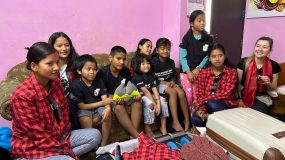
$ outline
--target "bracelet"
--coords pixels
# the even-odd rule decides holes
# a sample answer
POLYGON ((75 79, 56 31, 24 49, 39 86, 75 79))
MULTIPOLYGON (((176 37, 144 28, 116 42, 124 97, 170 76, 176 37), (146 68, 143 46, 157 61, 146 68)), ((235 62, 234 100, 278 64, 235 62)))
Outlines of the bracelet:
POLYGON ((202 69, 200 68, 202 67, 198 66, 195 68, 199 71, 202 69))

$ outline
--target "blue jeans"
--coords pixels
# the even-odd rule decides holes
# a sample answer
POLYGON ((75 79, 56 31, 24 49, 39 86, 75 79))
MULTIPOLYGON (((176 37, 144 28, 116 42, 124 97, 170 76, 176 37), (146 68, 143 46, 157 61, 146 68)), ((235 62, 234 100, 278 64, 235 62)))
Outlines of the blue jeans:
MULTIPOLYGON (((227 107, 224 101, 222 100, 209 100, 208 103, 205 104, 206 112, 210 114, 217 111, 225 110, 227 107)), ((198 127, 205 127, 206 123, 206 121, 204 121, 199 117, 195 114, 197 113, 195 111, 192 115, 191 120, 192 120, 192 124, 198 127)))

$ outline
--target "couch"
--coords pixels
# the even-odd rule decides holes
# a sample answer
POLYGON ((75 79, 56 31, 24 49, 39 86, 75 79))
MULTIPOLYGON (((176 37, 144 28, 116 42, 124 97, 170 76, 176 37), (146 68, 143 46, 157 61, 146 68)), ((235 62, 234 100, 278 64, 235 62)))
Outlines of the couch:
MULTIPOLYGON (((23 62, 18 64, 12 68, 8 71, 6 79, 0 82, 0 113, 3 118, 9 120, 11 120, 10 110, 9 109, 10 97, 13 91, 22 81, 28 77, 31 72, 30 71, 26 69, 26 62, 23 62)), ((112 116, 112 123, 111 134, 109 140, 110 143, 113 142, 123 141, 129 139, 129 136, 124 130, 118 122, 118 121, 115 116, 112 116)), ((106 54, 93 54, 92 56, 97 60, 98 66, 99 69, 108 64, 109 64, 108 56, 110 55, 106 54)), ((127 57, 126 66, 129 66, 130 62, 135 53, 133 52, 127 54, 127 57)), ((97 126, 101 125, 97 122, 99 121, 94 121, 94 126, 97 126)), ((153 127, 153 129, 158 129, 158 124, 157 127, 153 127)))

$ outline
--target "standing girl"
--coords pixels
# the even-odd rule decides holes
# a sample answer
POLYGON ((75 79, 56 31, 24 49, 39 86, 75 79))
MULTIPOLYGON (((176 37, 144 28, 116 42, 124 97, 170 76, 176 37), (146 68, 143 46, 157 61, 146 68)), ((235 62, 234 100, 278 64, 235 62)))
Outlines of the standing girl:
POLYGON ((28 48, 27 61, 27 68, 32 71, 31 76, 21 83, 14 91, 11 98, 10 108, 12 119, 12 147, 11 154, 13 158, 20 159, 37 159, 48 158, 52 160, 60 159, 65 160, 78 159, 77 157, 95 148, 100 143, 101 135, 97 129, 85 129, 70 131, 70 126, 68 112, 67 100, 64 94, 63 86, 62 86, 58 77, 59 69, 58 63, 59 59, 58 52, 50 44, 43 42, 37 42, 28 48))
POLYGON ((177 81, 176 74, 175 65, 174 61, 170 58, 171 42, 166 38, 159 38, 156 43, 156 47, 153 53, 152 63, 155 64, 154 70, 155 76, 159 83, 158 87, 159 93, 163 94, 166 93, 169 95, 169 104, 173 121, 172 127, 177 131, 179 131, 183 130, 183 129, 180 123, 179 124, 177 109, 177 97, 178 97, 180 104, 185 120, 185 126, 184 130, 188 132, 190 125, 189 112, 185 95, 183 90, 178 86, 177 81))
POLYGON ((149 57, 143 54, 139 54, 141 55, 137 55, 137 63, 134 74, 132 78, 132 81, 139 89, 142 95, 142 101, 144 108, 144 115, 145 131, 149 136, 153 137, 154 135, 151 129, 150 125, 154 123, 155 115, 159 115, 160 113, 161 119, 161 124, 160 131, 161 131, 163 135, 167 134, 166 123, 166 117, 169 117, 168 108, 167 104, 164 98, 160 97, 159 93, 157 89, 157 85, 154 74, 153 74, 152 70, 152 66, 149 57))
POLYGON ((208 56, 209 58, 210 66, 206 68, 201 70, 198 77, 196 81, 196 95, 197 99, 193 101, 193 105, 197 111, 192 114, 192 122, 195 126, 204 127, 205 125, 205 120, 207 119, 208 115, 214 112, 238 106, 238 103, 235 97, 235 87, 237 79, 236 69, 232 68, 228 64, 225 53, 224 47, 220 44, 215 44, 212 46, 210 46, 210 51, 208 56))
POLYGON ((183 73, 180 74, 181 83, 186 94, 188 105, 190 107, 192 106, 192 102, 194 98, 195 93, 195 87, 194 85, 200 70, 204 67, 204 66, 208 60, 208 56, 207 55, 209 51, 208 48, 212 43, 213 39, 205 30, 205 14, 202 10, 197 10, 192 12, 189 18, 190 28, 184 36, 180 45, 180 62, 183 73))

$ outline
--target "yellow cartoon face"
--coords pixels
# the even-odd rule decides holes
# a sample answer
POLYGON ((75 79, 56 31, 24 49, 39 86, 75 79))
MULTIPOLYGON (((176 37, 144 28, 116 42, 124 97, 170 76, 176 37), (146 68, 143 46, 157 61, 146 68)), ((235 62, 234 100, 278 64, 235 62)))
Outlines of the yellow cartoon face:
POLYGON ((275 9, 276 10, 280 12, 282 12, 284 9, 285 4, 285 0, 254 0, 254 2, 256 5, 258 9, 263 9, 267 11, 270 11, 275 9))

